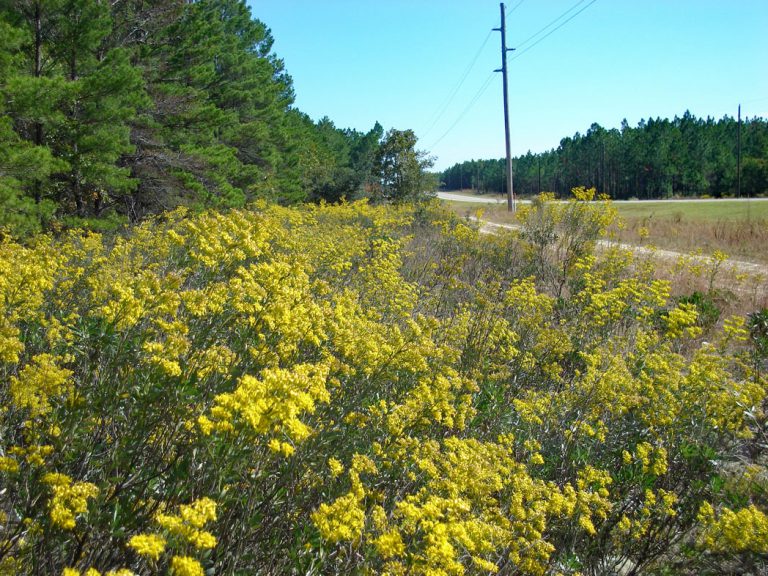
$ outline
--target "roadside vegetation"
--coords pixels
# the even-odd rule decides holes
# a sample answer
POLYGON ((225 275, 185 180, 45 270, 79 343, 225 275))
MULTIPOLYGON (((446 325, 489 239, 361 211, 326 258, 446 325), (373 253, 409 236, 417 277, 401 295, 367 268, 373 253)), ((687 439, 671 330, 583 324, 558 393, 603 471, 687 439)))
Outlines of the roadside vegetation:
POLYGON ((671 298, 669 282, 655 278, 653 266, 624 250, 594 251, 596 242, 615 217, 615 209, 587 202, 594 191, 579 189, 571 203, 538 202, 522 210, 520 235, 481 236, 474 227, 430 206, 375 207, 365 203, 295 208, 262 205, 226 212, 171 212, 115 237, 77 231, 23 245, 7 240, 0 247, 0 480, 0 574, 172 574, 461 574, 764 573, 768 551, 765 382, 768 371, 764 312, 730 317, 702 294, 671 298))
MULTIPOLYGON (((768 252, 765 248, 768 244, 768 200, 738 201, 721 200, 704 202, 680 200, 672 202, 660 202, 615 203, 622 225, 614 228, 612 238, 632 245, 650 245, 687 254, 711 255, 716 251, 724 252, 734 259, 764 264, 768 264, 768 252)), ((500 204, 444 201, 445 205, 457 215, 464 217, 482 213, 482 219, 495 223, 517 224, 516 217, 508 212, 505 197, 491 196, 500 200, 500 204)), ((464 190, 461 195, 472 195, 464 190)))
MULTIPOLYGON (((366 132, 339 128, 328 118, 315 121, 295 108, 292 82, 273 48, 271 33, 242 0, 0 1, 0 576, 150 576, 379 574, 393 576, 672 574, 768 573, 768 295, 757 277, 739 278, 722 252, 764 256, 766 205, 755 203, 748 219, 710 219, 702 211, 626 214, 627 226, 617 226, 618 205, 594 201, 595 189, 576 187, 565 202, 545 193, 518 211, 512 233, 484 234, 477 222, 464 219, 466 204, 446 210, 427 198, 438 183, 411 130, 385 129, 377 123, 366 132), (688 248, 695 230, 714 258, 659 259, 657 253, 603 242, 621 235, 646 246, 658 237, 688 248)), ((566 174, 553 173, 558 191, 597 178, 612 191, 638 185, 644 196, 694 190, 729 193, 733 180, 724 136, 733 132, 733 120, 702 121, 686 116, 610 133, 598 128, 562 144, 574 160, 566 174), (620 167, 616 155, 631 137, 633 155, 620 167), (693 165, 670 155, 679 142, 693 165)), ((766 122, 755 118, 745 125, 744 184, 764 190, 766 122)), ((504 206, 478 205, 489 215, 509 219, 504 206)))

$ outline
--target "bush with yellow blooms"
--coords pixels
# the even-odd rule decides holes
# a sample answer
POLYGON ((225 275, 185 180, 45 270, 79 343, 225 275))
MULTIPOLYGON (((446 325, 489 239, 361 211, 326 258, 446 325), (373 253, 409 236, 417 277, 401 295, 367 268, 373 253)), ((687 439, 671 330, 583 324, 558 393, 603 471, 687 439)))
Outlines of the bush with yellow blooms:
POLYGON ((287 208, 264 204, 229 212, 171 212, 114 237, 79 231, 20 244, 6 238, 0 249, 0 575, 368 574, 430 576, 485 574, 669 574, 764 573, 768 568, 768 488, 765 366, 755 362, 744 318, 731 317, 703 332, 695 305, 671 299, 669 283, 654 278, 652 268, 621 248, 595 250, 596 240, 616 216, 609 200, 594 201, 594 190, 576 189, 573 200, 559 203, 544 195, 521 212, 522 231, 489 236, 432 206, 374 206, 364 203, 287 208))

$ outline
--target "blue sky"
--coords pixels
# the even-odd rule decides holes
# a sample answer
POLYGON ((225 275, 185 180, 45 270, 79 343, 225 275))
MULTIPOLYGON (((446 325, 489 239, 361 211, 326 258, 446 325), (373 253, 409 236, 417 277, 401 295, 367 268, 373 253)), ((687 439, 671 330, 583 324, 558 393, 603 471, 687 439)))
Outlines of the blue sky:
MULTIPOLYGON (((642 118, 679 116, 687 109, 699 117, 735 116, 740 102, 743 116, 768 116, 768 0, 522 0, 507 1, 507 46, 520 48, 509 55, 510 123, 513 156, 557 147, 561 138, 586 131, 594 121, 607 128, 618 127, 624 118, 633 126, 642 118), (535 45, 536 41, 584 7, 584 11, 535 45), (555 20, 555 24, 526 43, 531 36, 555 20)), ((414 129, 419 137, 419 147, 435 155, 438 170, 467 159, 503 157, 504 143, 501 74, 491 74, 500 64, 500 35, 490 29, 499 25, 499 2, 484 0, 249 0, 254 16, 267 24, 275 37, 274 51, 283 61, 294 82, 296 106, 316 120, 326 115, 338 126, 367 131, 378 121, 386 128, 414 129)))

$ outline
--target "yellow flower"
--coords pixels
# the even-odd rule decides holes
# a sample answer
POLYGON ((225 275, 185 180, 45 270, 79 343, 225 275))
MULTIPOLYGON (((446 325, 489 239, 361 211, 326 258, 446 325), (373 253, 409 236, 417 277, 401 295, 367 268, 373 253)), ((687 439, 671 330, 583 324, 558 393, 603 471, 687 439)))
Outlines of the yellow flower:
POLYGON ((204 576, 204 572, 201 564, 196 559, 189 557, 174 556, 171 561, 171 572, 173 576, 204 576))
POLYGON ((195 528, 200 528, 209 521, 213 521, 217 519, 216 510, 216 502, 208 497, 204 497, 195 501, 188 505, 180 505, 180 515, 183 520, 195 528))
POLYGON ((10 380, 9 389, 12 398, 16 406, 29 409, 32 416, 37 416, 49 412, 51 408, 50 398, 68 393, 72 386, 71 381, 72 371, 55 366, 57 358, 49 354, 39 354, 33 358, 31 363, 24 367, 18 377, 12 376, 10 380))
POLYGON ((13 473, 18 472, 19 468, 19 464, 15 459, 7 457, 0 457, 0 472, 13 473))
POLYGON ((96 497, 99 491, 95 485, 85 482, 73 482, 67 475, 56 473, 48 473, 43 478, 43 482, 49 485, 53 493, 49 506, 50 517, 53 524, 67 530, 74 528, 75 524, 75 516, 86 512, 88 499, 96 497))
POLYGON ((158 559, 165 549, 166 541, 163 537, 155 534, 144 534, 133 536, 129 542, 129 546, 142 556, 146 556, 154 560, 158 559))
POLYGON ((344 472, 344 467, 342 463, 335 458, 329 458, 328 463, 329 468, 331 472, 332 477, 336 478, 344 472))
POLYGON ((358 540, 362 532, 365 521, 365 513, 360 504, 360 498, 353 491, 335 500, 331 505, 323 503, 312 515, 312 520, 317 527, 322 537, 329 542, 354 541, 358 540))
POLYGON ((375 540, 374 543, 381 557, 385 559, 389 559, 395 556, 401 556, 405 551, 405 545, 399 532, 395 529, 394 529, 384 533, 375 540))

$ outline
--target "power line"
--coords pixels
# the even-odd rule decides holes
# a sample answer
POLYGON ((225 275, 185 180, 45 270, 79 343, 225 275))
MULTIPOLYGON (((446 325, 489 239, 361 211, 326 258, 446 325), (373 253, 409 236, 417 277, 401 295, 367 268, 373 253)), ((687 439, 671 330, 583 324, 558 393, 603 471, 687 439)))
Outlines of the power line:
POLYGON ((520 7, 520 5, 526 0, 519 0, 515 6, 507 9, 506 12, 506 16, 508 16, 520 7))
POLYGON ((569 8, 536 32, 528 37, 517 45, 517 48, 520 48, 524 46, 529 42, 554 25, 560 20, 566 16, 580 5, 584 3, 587 0, 579 0, 578 2, 569 8))
MULTIPOLYGON (((517 52, 514 56, 510 58, 510 61, 515 60, 551 35, 584 11, 598 0, 591 0, 588 4, 572 15, 548 33, 529 46, 517 52)), ((546 27, 548 27, 581 3, 585 0, 582 0, 546 27)))
MULTIPOLYGON (((432 131, 451 103, 466 80, 481 54, 492 34, 494 30, 490 30, 481 45, 477 52, 465 70, 462 76, 457 84, 446 99, 437 110, 437 113, 430 118, 429 125, 425 131, 421 135, 422 140, 432 131)), ((506 10, 506 15, 511 14, 521 6, 525 0, 519 0, 516 4, 506 10)))
POLYGON ((494 72, 491 72, 475 95, 461 113, 446 131, 434 142, 426 148, 431 150, 433 148, 445 138, 458 124, 480 98, 490 85, 494 77, 494 72))
POLYGON ((587 0, 579 0, 575 4, 559 15, 542 28, 518 44, 517 47, 518 49, 523 47, 529 42, 547 30, 575 9, 580 5, 584 3, 587 0))
POLYGON ((453 100, 466 80, 481 54, 493 32, 491 29, 479 48, 474 57, 468 65, 458 83, 446 99, 437 110, 436 114, 431 117, 429 126, 420 137, 423 139, 430 133, 437 123, 447 110, 453 100))
MULTIPOLYGON (((493 71, 486 79, 461 113, 445 132, 426 149, 432 149, 444 139, 459 123, 466 115, 489 87, 494 75, 493 71)), ((598 0, 591 1, 525 49, 515 53, 508 61, 512 61, 538 44, 581 13, 598 0)), ((480 53, 490 37, 491 32, 484 40, 480 49, 464 74, 457 87, 450 95, 447 103, 422 137, 430 132, 456 94, 479 57, 480 53)), ((587 0, 580 0, 544 27, 521 43, 518 47, 523 46, 557 23, 587 0)), ((524 0, 519 0, 517 4, 505 12, 509 14, 518 8, 524 0)))

